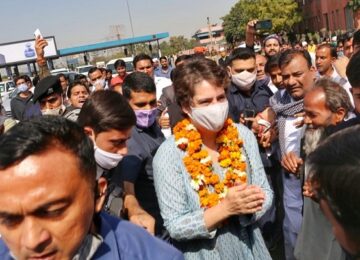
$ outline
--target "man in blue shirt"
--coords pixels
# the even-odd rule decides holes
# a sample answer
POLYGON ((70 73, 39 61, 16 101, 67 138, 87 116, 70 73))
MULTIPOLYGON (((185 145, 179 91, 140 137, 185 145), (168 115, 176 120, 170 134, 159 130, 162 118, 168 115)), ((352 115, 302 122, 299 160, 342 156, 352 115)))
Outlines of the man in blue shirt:
POLYGON ((0 259, 150 259, 183 259, 181 253, 164 242, 153 237, 144 230, 125 221, 112 217, 101 211, 105 198, 105 193, 107 186, 107 181, 102 177, 96 180, 96 165, 93 145, 80 126, 61 117, 43 116, 30 121, 25 121, 15 126, 0 138, 0 194, 0 232, 1 236, 0 245, 0 259))
POLYGON ((172 67, 170 66, 168 61, 166 57, 165 56, 161 56, 163 57, 160 57, 160 64, 161 66, 156 70, 155 71, 155 76, 160 77, 164 77, 170 79, 170 75, 172 70, 172 67))
POLYGON ((124 189, 125 193, 124 206, 130 221, 141 226, 151 233, 164 239, 167 239, 167 233, 163 226, 163 220, 161 216, 153 181, 153 173, 152 160, 158 148, 165 139, 157 122, 156 123, 157 110, 156 89, 155 84, 152 78, 143 72, 135 72, 127 76, 123 84, 123 95, 128 101, 136 116, 136 124, 131 133, 131 138, 127 141, 128 153, 120 163, 117 168, 118 172, 114 173, 124 182, 124 189))
POLYGON ((273 95, 266 88, 266 84, 260 81, 257 81, 257 76, 255 54, 250 48, 238 48, 233 51, 229 57, 229 59, 227 68, 231 77, 231 84, 227 92, 227 96, 229 103, 229 115, 235 122, 239 122, 240 118, 253 117, 260 112, 269 106, 269 98, 273 95))

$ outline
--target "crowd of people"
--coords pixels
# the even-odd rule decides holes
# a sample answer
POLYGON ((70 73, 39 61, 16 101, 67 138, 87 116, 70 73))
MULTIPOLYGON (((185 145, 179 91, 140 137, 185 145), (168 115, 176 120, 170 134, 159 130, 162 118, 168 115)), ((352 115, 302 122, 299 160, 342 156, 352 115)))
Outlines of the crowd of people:
POLYGON ((0 259, 298 259, 360 259, 360 158, 360 51, 360 30, 349 34, 337 42, 332 39, 317 43, 313 41, 289 44, 275 34, 267 36, 260 44, 255 41, 255 20, 247 24, 245 44, 231 50, 225 46, 220 48, 220 57, 215 61, 205 56, 202 47, 192 55, 180 55, 171 67, 166 56, 157 60, 143 53, 136 55, 133 60, 134 72, 127 74, 124 60, 119 59, 114 65, 118 75, 113 78, 110 71, 95 67, 89 70, 88 77, 80 75, 72 82, 63 74, 51 76, 43 52, 48 43, 39 36, 35 42, 40 78, 33 83, 28 76, 15 77, 16 93, 11 101, 11 118, 0 116, 0 259))

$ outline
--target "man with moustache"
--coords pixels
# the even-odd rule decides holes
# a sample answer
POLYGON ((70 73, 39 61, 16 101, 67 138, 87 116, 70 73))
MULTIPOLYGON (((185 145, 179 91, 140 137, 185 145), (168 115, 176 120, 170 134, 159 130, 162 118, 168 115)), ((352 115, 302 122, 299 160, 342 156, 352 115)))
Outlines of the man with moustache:
POLYGON ((43 116, 30 121, 21 122, 3 135, 0 139, 0 190, 2 195, 0 199, 0 259, 94 259, 98 260, 143 259, 184 259, 179 251, 149 234, 145 230, 126 221, 111 216, 102 211, 106 196, 107 182, 104 177, 96 178, 96 163, 93 144, 90 138, 86 136, 84 129, 75 123, 58 116, 43 116))
POLYGON ((300 170, 304 168, 305 176, 300 176, 301 178, 305 177, 304 193, 304 198, 303 221, 296 245, 295 252, 296 259, 322 259, 327 260, 334 259, 338 260, 347 258, 344 252, 332 234, 331 226, 322 213, 317 202, 312 200, 312 192, 306 181, 308 176, 308 169, 301 167, 304 165, 305 157, 315 150, 320 143, 326 138, 325 129, 326 127, 338 125, 351 116, 351 105, 349 97, 345 90, 338 84, 326 78, 317 81, 314 86, 304 97, 304 122, 307 126, 303 144, 303 148, 304 154, 300 157, 292 152, 287 154, 283 157, 282 164, 287 171, 298 176, 300 170), (321 240, 317 239, 321 236, 321 240))
POLYGON ((329 44, 322 44, 318 46, 317 45, 316 54, 316 67, 320 77, 327 77, 341 85, 347 92, 349 96, 352 103, 353 104, 352 96, 350 90, 351 86, 345 78, 341 77, 334 67, 334 63, 335 63, 338 57, 337 56, 336 48, 333 47, 329 44))
MULTIPOLYGON (((295 123, 300 119, 295 116, 303 111, 303 100, 305 93, 311 89, 315 80, 315 68, 312 67, 310 55, 306 51, 288 50, 281 54, 279 61, 279 65, 281 69, 283 84, 286 90, 279 99, 274 99, 271 106, 277 115, 279 132, 279 140, 281 155, 283 156, 292 151, 300 157, 300 141, 304 132, 304 127, 296 127, 295 123)), ((285 214, 284 218, 283 227, 285 251, 286 259, 295 259, 293 254, 298 232, 300 230, 302 218, 302 186, 300 180, 294 175, 285 172, 282 174, 284 187, 283 198, 285 214)))
MULTIPOLYGON (((271 56, 275 55, 280 52, 281 46, 281 41, 279 37, 275 34, 271 34, 266 37, 263 41, 265 55, 268 59, 271 56)), ((255 26, 258 21, 259 20, 253 20, 248 22, 246 30, 246 47, 251 48, 255 47, 254 46, 255 38, 256 31, 255 26)))

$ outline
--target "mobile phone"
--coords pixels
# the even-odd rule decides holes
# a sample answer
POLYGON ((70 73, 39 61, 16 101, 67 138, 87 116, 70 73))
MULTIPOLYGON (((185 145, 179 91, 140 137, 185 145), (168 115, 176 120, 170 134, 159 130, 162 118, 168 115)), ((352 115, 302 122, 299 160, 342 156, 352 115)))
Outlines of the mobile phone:
POLYGON ((39 39, 43 39, 43 37, 39 29, 36 29, 34 33, 35 39, 39 37, 41 38, 39 39))
MULTIPOLYGON (((244 118, 254 118, 255 116, 255 110, 249 109, 244 109, 243 114, 244 118)), ((252 124, 252 121, 246 120, 245 125, 249 128, 251 128, 252 124)))
POLYGON ((272 28, 272 20, 259 20, 261 21, 257 21, 255 25, 255 29, 258 30, 271 30, 272 28))

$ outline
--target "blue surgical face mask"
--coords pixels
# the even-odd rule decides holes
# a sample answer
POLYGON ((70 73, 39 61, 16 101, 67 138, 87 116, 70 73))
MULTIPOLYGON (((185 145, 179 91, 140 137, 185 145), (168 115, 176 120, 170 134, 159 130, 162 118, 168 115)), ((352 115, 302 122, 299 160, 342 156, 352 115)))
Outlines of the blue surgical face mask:
POLYGON ((342 51, 338 51, 337 54, 338 57, 343 57, 344 56, 344 52, 342 51))
POLYGON ((18 86, 17 87, 19 92, 21 93, 22 92, 26 92, 28 89, 28 85, 25 83, 23 83, 18 86))

